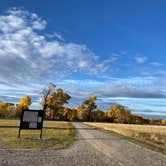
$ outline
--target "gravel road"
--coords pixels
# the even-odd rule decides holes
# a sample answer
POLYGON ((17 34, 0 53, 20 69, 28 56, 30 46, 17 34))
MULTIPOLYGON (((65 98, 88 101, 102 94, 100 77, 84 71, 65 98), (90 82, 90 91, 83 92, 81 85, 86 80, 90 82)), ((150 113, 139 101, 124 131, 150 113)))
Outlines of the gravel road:
POLYGON ((0 165, 3 166, 62 166, 166 166, 166 156, 152 151, 129 142, 118 137, 110 134, 99 131, 91 127, 86 126, 80 123, 73 123, 77 130, 77 141, 71 146, 68 149, 60 150, 16 150, 0 149, 0 165))

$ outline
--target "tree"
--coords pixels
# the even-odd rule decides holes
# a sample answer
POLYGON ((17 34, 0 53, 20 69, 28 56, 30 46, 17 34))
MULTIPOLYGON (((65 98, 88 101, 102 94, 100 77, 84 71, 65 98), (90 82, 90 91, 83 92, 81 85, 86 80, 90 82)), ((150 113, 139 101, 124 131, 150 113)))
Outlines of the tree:
POLYGON ((82 121, 86 119, 84 117, 85 113, 83 105, 81 105, 75 108, 77 111, 77 118, 82 121))
POLYGON ((28 96, 25 97, 20 99, 20 105, 21 105, 23 109, 30 109, 28 108, 31 104, 31 98, 28 96))
POLYGON ((161 124, 164 125, 166 125, 166 120, 162 119, 164 120, 161 120, 161 124))
POLYGON ((45 113, 45 112, 47 108, 47 99, 49 95, 53 92, 56 86, 55 84, 51 83, 49 83, 48 87, 44 89, 42 93, 43 93, 42 105, 44 113, 45 113))
POLYGON ((76 109, 66 108, 64 110, 64 115, 63 113, 64 117, 64 120, 71 120, 69 121, 77 120, 77 110, 76 109))
POLYGON ((105 120, 105 112, 101 111, 102 110, 98 110, 96 111, 92 111, 92 115, 91 116, 92 118, 91 119, 96 122, 100 122, 105 120))
POLYGON ((81 109, 83 121, 84 120, 92 121, 92 116, 91 118, 92 111, 96 109, 97 107, 97 106, 94 101, 98 98, 95 96, 90 96, 89 98, 82 103, 79 107, 80 111, 81 109))
POLYGON ((45 119, 50 120, 54 119, 53 118, 53 115, 51 110, 47 110, 45 113, 45 119))
POLYGON ((20 103, 16 105, 16 117, 20 117, 22 110, 28 110, 30 105, 31 105, 31 98, 28 96, 25 97, 20 99, 20 103))
POLYGON ((111 107, 106 114, 108 119, 109 119, 109 121, 121 123, 129 123, 131 114, 130 110, 127 110, 123 107, 125 106, 118 105, 115 105, 111 106, 111 107))
POLYGON ((143 117, 139 116, 133 115, 134 119, 134 123, 137 124, 143 124, 144 120, 143 117))
POLYGON ((5 103, 7 111, 7 113, 6 117, 9 118, 15 118, 15 105, 12 103, 5 103))
POLYGON ((53 113, 53 119, 59 119, 57 118, 61 119, 63 115, 64 105, 65 104, 67 104, 69 99, 72 97, 66 93, 61 89, 56 89, 56 91, 51 94, 51 95, 47 97, 46 104, 47 102, 47 108, 51 110, 53 113))
POLYGON ((15 114, 14 110, 15 110, 14 104, 12 103, 5 103, 1 101, 0 102, 0 118, 14 118, 15 114))
POLYGON ((70 115, 69 116, 69 120, 72 121, 77 120, 78 119, 77 114, 77 110, 76 109, 72 109, 72 111, 70 115))
POLYGON ((149 123, 151 124, 155 124, 155 119, 153 118, 149 118, 149 123))
POLYGON ((4 103, 0 101, 0 118, 5 118, 6 114, 7 114, 7 109, 5 103, 4 103))
POLYGON ((22 106, 20 104, 16 104, 16 108, 15 113, 16 117, 20 117, 21 115, 22 110, 22 106))

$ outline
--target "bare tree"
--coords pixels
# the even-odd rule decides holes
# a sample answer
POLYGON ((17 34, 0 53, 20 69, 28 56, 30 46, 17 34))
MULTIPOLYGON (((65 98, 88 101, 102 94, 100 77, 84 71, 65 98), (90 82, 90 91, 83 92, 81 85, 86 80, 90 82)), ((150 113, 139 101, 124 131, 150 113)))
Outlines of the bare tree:
POLYGON ((48 87, 44 89, 42 93, 43 95, 43 107, 44 115, 47 107, 47 98, 55 89, 56 85, 52 83, 49 83, 48 87))

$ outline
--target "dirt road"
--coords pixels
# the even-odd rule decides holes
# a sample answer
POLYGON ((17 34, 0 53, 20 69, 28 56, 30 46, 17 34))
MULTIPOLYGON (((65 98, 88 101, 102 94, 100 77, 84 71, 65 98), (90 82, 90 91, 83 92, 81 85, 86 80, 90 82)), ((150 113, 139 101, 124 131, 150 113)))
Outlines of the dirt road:
POLYGON ((61 150, 48 150, 36 151, 28 150, 29 151, 22 150, 14 150, 0 149, 0 165, 5 166, 38 166, 87 166, 138 166, 166 166, 166 156, 152 151, 129 142, 120 138, 116 136, 99 131, 91 127, 86 126, 79 123, 73 123, 73 124, 77 130, 77 141, 71 146, 67 149, 61 150))

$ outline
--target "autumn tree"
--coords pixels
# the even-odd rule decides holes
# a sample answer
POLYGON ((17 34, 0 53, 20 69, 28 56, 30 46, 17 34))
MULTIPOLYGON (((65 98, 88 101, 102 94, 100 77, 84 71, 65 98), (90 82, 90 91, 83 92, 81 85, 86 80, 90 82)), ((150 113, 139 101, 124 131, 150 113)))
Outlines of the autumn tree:
POLYGON ((12 103, 7 102, 6 104, 5 102, 6 112, 7 113, 6 116, 8 118, 14 118, 15 116, 15 105, 12 103))
POLYGON ((20 99, 20 103, 16 105, 16 117, 20 117, 22 110, 28 110, 30 105, 31 105, 31 98, 29 96, 25 96, 27 97, 24 97, 20 99))
POLYGON ((111 106, 111 107, 106 114, 108 119, 109 119, 109 121, 121 123, 129 123, 131 114, 130 110, 127 110, 123 107, 125 106, 118 105, 115 105, 111 106))
POLYGON ((45 113, 45 119, 50 120, 54 119, 53 118, 53 114, 51 110, 47 110, 45 113))
POLYGON ((78 119, 77 112, 77 110, 76 109, 72 109, 72 111, 69 115, 69 119, 70 121, 74 121, 78 119))
POLYGON ((66 108, 64 110, 64 115, 63 113, 64 117, 64 120, 71 120, 69 121, 77 120, 77 110, 76 109, 66 108))
POLYGON ((7 108, 5 103, 4 102, 0 102, 0 118, 5 118, 7 113, 7 108))
POLYGON ((83 101, 83 103, 76 109, 79 109, 80 112, 78 113, 81 114, 82 118, 82 120, 86 120, 91 121, 92 119, 91 120, 92 116, 91 118, 92 111, 96 109, 97 107, 96 102, 95 104, 95 100, 98 98, 95 96, 90 96, 87 100, 83 101))
POLYGON ((41 103, 44 113, 46 111, 48 103, 47 103, 49 95, 51 95, 51 92, 52 94, 55 89, 56 85, 52 83, 49 83, 48 87, 44 89, 42 93, 43 95, 42 102, 41 103))
POLYGON ((69 99, 72 97, 66 93, 61 89, 56 89, 55 92, 54 92, 49 96, 47 97, 46 101, 47 105, 47 109, 52 111, 53 113, 53 119, 61 119, 62 115, 63 117, 64 104, 67 104, 69 99))
POLYGON ((161 120, 161 124, 164 125, 166 125, 166 120, 162 119, 164 120, 161 120))
POLYGON ((97 111, 92 111, 92 113, 91 117, 92 121, 98 122, 105 121, 105 112, 104 112, 100 110, 95 110, 97 111))
POLYGON ((0 118, 14 118, 15 116, 15 110, 14 112, 15 108, 15 107, 13 103, 11 103, 7 102, 7 103, 0 101, 0 118))
POLYGON ((149 123, 151 124, 155 124, 155 119, 153 118, 149 118, 149 123))
POLYGON ((76 112, 77 110, 77 116, 78 120, 84 121, 83 120, 85 119, 84 116, 85 111, 83 110, 85 109, 82 104, 75 108, 76 112))
POLYGON ((140 116, 133 115, 134 119, 134 123, 137 124, 143 124, 144 120, 144 118, 140 116))
POLYGON ((5 103, 4 103, 0 101, 0 118, 4 118, 6 114, 7 109, 6 111, 5 103))

